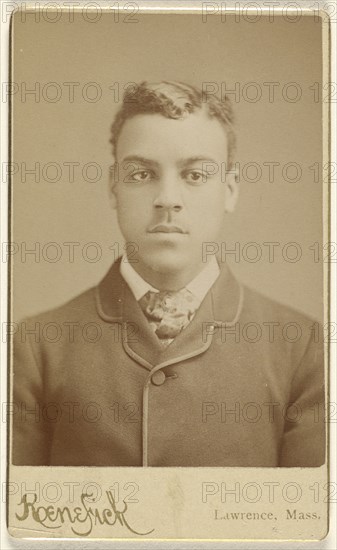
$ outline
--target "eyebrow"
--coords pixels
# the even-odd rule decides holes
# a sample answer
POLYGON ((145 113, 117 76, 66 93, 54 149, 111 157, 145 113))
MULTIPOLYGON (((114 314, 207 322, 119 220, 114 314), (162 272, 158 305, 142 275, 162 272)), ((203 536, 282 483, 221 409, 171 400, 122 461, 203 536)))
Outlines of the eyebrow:
MULTIPOLYGON (((218 163, 214 159, 200 155, 197 156, 194 156, 183 159, 178 160, 177 164, 183 167, 196 162, 206 162, 216 164, 218 163)), ((139 155, 130 155, 122 159, 122 163, 127 162, 139 162, 140 164, 154 166, 158 167, 159 163, 155 161, 139 155)))
POLYGON ((159 163, 155 161, 142 156, 136 155, 129 155, 122 159, 122 163, 129 162, 137 162, 144 165, 149 165, 158 167, 159 165, 159 163))
POLYGON ((218 162, 211 158, 202 156, 194 156, 186 159, 180 159, 178 162, 179 165, 184 166, 195 163, 196 162, 206 162, 216 164, 218 164, 218 162))

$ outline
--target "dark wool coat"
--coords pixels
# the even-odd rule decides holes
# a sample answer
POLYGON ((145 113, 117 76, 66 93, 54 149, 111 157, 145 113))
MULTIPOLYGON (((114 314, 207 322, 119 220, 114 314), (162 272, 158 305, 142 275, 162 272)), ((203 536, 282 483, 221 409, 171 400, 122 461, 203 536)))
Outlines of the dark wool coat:
POLYGON ((240 285, 226 266, 222 267, 221 274, 203 301, 193 320, 167 348, 163 348, 119 272, 119 259, 97 287, 90 289, 61 307, 21 322, 15 337, 14 352, 14 430, 13 463, 20 465, 153 466, 243 466, 247 467, 318 466, 324 463, 325 442, 322 334, 312 320, 240 285))

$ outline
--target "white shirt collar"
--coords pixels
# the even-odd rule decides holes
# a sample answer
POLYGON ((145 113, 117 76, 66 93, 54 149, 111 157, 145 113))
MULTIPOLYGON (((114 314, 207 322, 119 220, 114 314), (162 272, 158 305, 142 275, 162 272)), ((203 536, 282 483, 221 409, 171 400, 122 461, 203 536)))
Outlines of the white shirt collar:
MULTIPOLYGON (((220 274, 219 266, 215 256, 212 256, 210 261, 205 266, 199 274, 189 283, 184 287, 190 291, 199 302, 199 306, 220 274)), ((136 300, 138 301, 149 291, 159 292, 159 290, 155 288, 148 283, 139 275, 128 261, 125 253, 121 260, 120 269, 120 273, 130 288, 136 300)))

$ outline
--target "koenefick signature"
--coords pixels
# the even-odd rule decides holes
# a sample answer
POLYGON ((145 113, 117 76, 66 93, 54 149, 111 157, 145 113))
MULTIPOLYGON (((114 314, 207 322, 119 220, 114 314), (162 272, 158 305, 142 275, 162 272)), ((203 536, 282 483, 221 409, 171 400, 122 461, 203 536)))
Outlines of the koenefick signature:
POLYGON ((139 532, 130 526, 129 522, 126 518, 126 514, 128 507, 127 503, 123 500, 123 510, 117 510, 116 502, 111 491, 106 491, 109 507, 101 509, 91 507, 87 501, 94 495, 82 492, 80 500, 82 505, 71 508, 67 506, 63 507, 56 507, 52 505, 36 507, 37 495, 33 494, 33 502, 27 501, 27 494, 24 494, 19 505, 23 505, 22 515, 16 514, 16 518, 20 521, 24 521, 30 516, 38 523, 48 529, 56 529, 61 527, 64 523, 68 522, 72 525, 71 530, 76 535, 85 537, 91 534, 93 528, 96 524, 113 526, 118 523, 134 534, 143 536, 148 535, 154 531, 154 529, 146 532, 139 532), (82 525, 82 530, 78 527, 82 525))

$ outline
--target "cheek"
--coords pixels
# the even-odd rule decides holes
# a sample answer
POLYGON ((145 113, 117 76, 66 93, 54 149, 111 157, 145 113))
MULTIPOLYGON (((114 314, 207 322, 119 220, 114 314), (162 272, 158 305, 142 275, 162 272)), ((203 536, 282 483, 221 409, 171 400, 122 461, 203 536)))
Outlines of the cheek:
POLYGON ((153 204, 153 198, 150 190, 144 187, 140 188, 134 188, 131 190, 124 187, 120 187, 117 191, 116 196, 117 204, 121 211, 131 211, 133 212, 137 210, 140 212, 146 209, 150 209, 153 204))
POLYGON ((193 227, 194 229, 193 233, 198 241, 212 241, 217 239, 223 226, 225 218, 225 210, 224 206, 220 200, 217 200, 213 198, 200 202, 197 208, 195 208, 193 215, 193 227))
POLYGON ((191 212, 193 212, 194 220, 200 225, 200 229, 206 229, 206 224, 215 225, 221 221, 225 213, 225 200, 224 193, 220 192, 214 193, 209 190, 194 199, 191 205, 191 212))
POLYGON ((124 211, 128 209, 132 209, 136 206, 137 202, 137 199, 134 194, 125 192, 126 191, 120 191, 118 192, 117 193, 117 204, 120 211, 124 211))
POLYGON ((141 201, 133 196, 128 196, 124 194, 119 194, 117 197, 117 211, 118 219, 122 222, 133 224, 142 216, 142 205, 141 201))
POLYGON ((117 216, 120 227, 124 235, 134 240, 137 236, 140 236, 149 222, 149 208, 145 201, 141 197, 124 193, 120 193, 117 197, 117 216))

